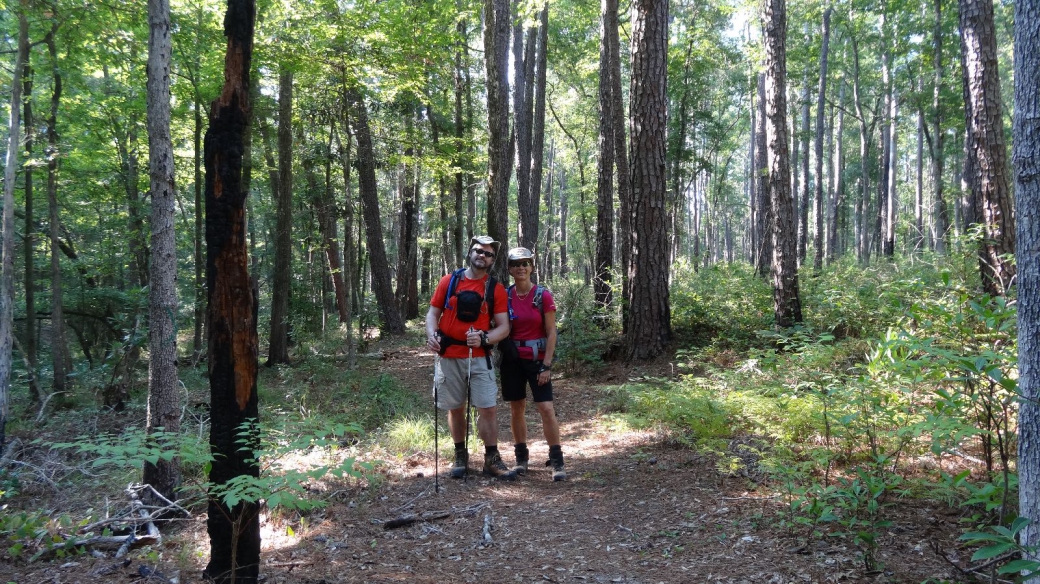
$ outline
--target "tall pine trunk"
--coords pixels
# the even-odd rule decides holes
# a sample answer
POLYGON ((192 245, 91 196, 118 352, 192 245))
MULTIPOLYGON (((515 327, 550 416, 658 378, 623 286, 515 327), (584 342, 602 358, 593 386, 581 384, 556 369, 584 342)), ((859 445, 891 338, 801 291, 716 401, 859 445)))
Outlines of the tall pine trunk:
MULTIPOLYGON (((16 73, 12 79, 7 151, 5 163, 2 221, 2 233, 0 275, 0 456, 4 453, 6 446, 6 425, 9 418, 10 404, 10 388, 13 336, 14 268, 14 191, 20 146, 20 135, 22 88, 21 80, 16 73)), ((28 57, 28 2, 23 0, 19 14, 18 41, 14 71, 21 72, 28 57)))
POLYGON ((272 302, 267 366, 289 363, 289 303, 291 291, 292 265, 292 200, 293 188, 292 165, 293 144, 292 125, 293 73, 286 65, 282 65, 279 75, 278 154, 278 190, 276 194, 275 242, 274 267, 272 278, 272 302))
POLYGON ((773 212, 772 229, 773 244, 771 272, 773 285, 774 311, 776 327, 789 327, 802 321, 798 284, 796 228, 793 215, 790 176, 790 166, 786 120, 786 34, 787 28, 785 0, 766 0, 765 19, 766 73, 765 77, 767 146, 769 159, 769 193, 773 212))
POLYGON ((667 91, 668 0, 636 0, 632 36, 631 125, 632 129, 631 204, 628 210, 630 218, 631 255, 627 268, 629 275, 629 295, 626 299, 629 310, 626 316, 626 338, 629 358, 647 359, 662 354, 671 338, 669 294, 668 283, 669 271, 666 167, 667 137, 667 91))
POLYGON ((599 75, 599 123, 597 185, 597 197, 596 252, 594 278, 593 282, 596 305, 605 309, 612 301, 611 283, 612 279, 614 238, 614 125, 613 106, 610 67, 610 46, 608 38, 608 27, 617 25, 617 0, 602 0, 601 5, 601 31, 599 75))
POLYGON ((973 147, 968 156, 973 164, 974 174, 972 182, 976 221, 981 222, 983 235, 979 250, 979 264, 984 290, 990 295, 1004 295, 1009 291, 1016 273, 1012 257, 1015 251, 1015 238, 1002 118, 1002 106, 992 0, 960 0, 960 21, 963 41, 967 103, 966 107, 972 121, 968 127, 973 147))
MULTIPOLYGON (((1014 77, 1015 81, 1013 134, 1014 188, 1016 203, 1017 240, 1021 246, 1018 256, 1018 302, 1019 386, 1022 398, 1019 403, 1018 430, 1019 515, 1031 521, 1021 533, 1020 543, 1025 549, 1035 550, 1040 541, 1040 420, 1040 251, 1040 133, 1040 95, 1036 90, 1036 81, 1040 76, 1040 3, 1036 0, 1016 0, 1014 8, 1015 27, 1014 36, 1014 77)), ((1028 559, 1037 559, 1034 551, 1028 559)))
POLYGON ((389 262, 387 258, 380 215, 375 168, 376 161, 366 105, 358 92, 354 90, 350 96, 353 102, 355 129, 358 147, 359 186, 373 288, 379 308, 383 329, 390 334, 403 334, 404 324, 396 303, 391 279, 389 262))
MULTIPOLYGON (((509 183, 512 165, 509 134, 509 103, 508 60, 510 38, 509 34, 511 17, 509 0, 484 0, 484 49, 487 80, 487 99, 489 140, 488 144, 487 233, 497 241, 508 243, 508 201, 509 183)), ((507 263, 495 261, 492 271, 500 281, 506 278, 504 267, 507 263)))
MULTIPOLYGON (((176 338, 177 334, 176 317, 178 306, 176 289, 177 257, 175 234, 175 174, 172 139, 170 133, 171 105, 170 81, 172 50, 169 0, 148 0, 149 52, 147 67, 147 95, 150 185, 152 202, 151 223, 151 256, 149 296, 149 379, 147 429, 149 436, 159 431, 174 434, 180 430, 180 417, 176 338)), ((176 500, 176 489, 180 481, 179 461, 160 458, 155 464, 146 461, 143 468, 143 482, 149 484, 168 500, 176 500)))
POLYGON ((814 240, 814 268, 817 272, 823 267, 826 215, 823 178, 824 164, 824 115, 826 99, 829 42, 830 38, 830 18, 832 10, 829 6, 825 11, 823 17, 819 83, 818 86, 815 137, 815 170, 816 178, 813 203, 815 221, 814 240))

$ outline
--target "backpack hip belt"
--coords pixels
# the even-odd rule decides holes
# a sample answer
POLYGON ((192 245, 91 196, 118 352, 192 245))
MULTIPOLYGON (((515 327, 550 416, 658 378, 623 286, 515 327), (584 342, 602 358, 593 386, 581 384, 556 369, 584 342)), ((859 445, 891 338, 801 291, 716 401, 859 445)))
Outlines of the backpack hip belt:
POLYGON ((532 349, 533 353, 533 360, 537 362, 540 350, 544 354, 545 346, 546 348, 547 338, 539 338, 541 339, 527 340, 513 340, 518 347, 528 347, 532 349))

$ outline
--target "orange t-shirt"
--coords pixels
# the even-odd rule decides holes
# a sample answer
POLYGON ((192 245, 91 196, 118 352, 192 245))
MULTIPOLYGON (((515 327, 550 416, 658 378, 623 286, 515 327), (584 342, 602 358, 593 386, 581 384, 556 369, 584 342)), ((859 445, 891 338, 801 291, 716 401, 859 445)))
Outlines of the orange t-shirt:
MULTIPOLYGON (((447 292, 452 274, 446 274, 440 281, 430 302, 430 306, 442 309, 442 313, 437 327, 451 338, 464 343, 466 339, 466 334, 470 327, 483 331, 489 331, 491 328, 487 302, 482 303, 480 314, 474 322, 465 322, 458 320, 456 312, 458 298, 452 298, 448 308, 444 308, 447 292)), ((483 297, 486 290, 488 274, 478 280, 471 280, 462 275, 456 284, 455 295, 467 290, 475 292, 483 297)), ((494 296, 494 311, 505 314, 508 310, 505 288, 501 283, 496 282, 493 292, 494 296)), ((469 354, 468 347, 463 344, 451 344, 442 355, 446 358, 467 358, 469 354)), ((474 347, 473 356, 485 356, 485 350, 481 347, 474 347)))

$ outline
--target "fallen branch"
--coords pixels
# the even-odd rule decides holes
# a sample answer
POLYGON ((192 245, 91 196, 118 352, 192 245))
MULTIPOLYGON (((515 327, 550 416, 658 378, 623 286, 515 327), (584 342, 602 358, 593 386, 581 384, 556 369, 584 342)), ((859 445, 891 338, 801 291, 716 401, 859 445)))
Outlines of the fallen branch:
POLYGON ((429 511, 418 514, 410 513, 391 520, 384 521, 383 526, 384 530, 388 530, 402 527, 414 524, 420 522, 429 522, 444 519, 452 515, 450 511, 429 511))

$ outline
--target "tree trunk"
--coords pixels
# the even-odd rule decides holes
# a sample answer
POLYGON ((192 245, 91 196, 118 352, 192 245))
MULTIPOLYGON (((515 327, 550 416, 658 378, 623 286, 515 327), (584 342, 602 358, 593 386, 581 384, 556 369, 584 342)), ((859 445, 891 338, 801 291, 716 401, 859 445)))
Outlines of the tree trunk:
MULTIPOLYGON (((1034 549, 1040 541, 1040 429, 1040 254, 1040 158, 1040 97, 1036 90, 1036 81, 1040 76, 1040 3, 1036 0, 1016 0, 1014 7, 1015 28, 1014 33, 1014 93, 1013 151, 1017 229, 1017 240, 1021 245, 1017 260, 1019 283, 1017 287, 1018 299, 1019 388, 1021 393, 1018 420, 1019 515, 1030 520, 1020 536, 1020 543, 1025 549, 1034 549)), ((1037 559, 1034 551, 1028 559, 1037 559)))
POLYGON ((876 116, 873 122, 868 125, 864 107, 864 99, 861 84, 858 43, 855 37, 851 37, 853 53, 853 96, 854 106, 859 127, 860 156, 859 191, 855 206, 855 243, 858 261, 862 263, 869 262, 870 253, 869 242, 869 230, 867 226, 870 194, 869 178, 870 174, 870 141, 876 116))
POLYGON ((773 246, 772 228, 773 218, 772 204, 769 189, 769 161, 767 132, 765 80, 765 73, 759 73, 757 83, 758 103, 755 130, 756 143, 755 148, 755 171, 756 181, 755 190, 757 198, 756 226, 758 245, 755 265, 757 273, 764 278, 768 275, 773 246))
MULTIPOLYGON (((259 477, 259 467, 255 452, 259 441, 253 432, 243 437, 239 427, 258 418, 258 403, 256 390, 258 349, 256 321, 257 309, 256 290, 249 279, 245 206, 248 193, 241 189, 241 170, 244 133, 248 130, 251 107, 249 88, 255 12, 255 0, 229 0, 224 30, 229 43, 225 63, 225 82, 220 95, 211 106, 209 128, 205 136, 206 199, 208 367, 211 390, 211 449, 214 457, 208 479, 218 487, 239 476, 259 477)), ((203 574, 218 583, 254 584, 258 581, 260 553, 259 504, 242 501, 229 509, 216 493, 210 497, 207 525, 211 548, 210 561, 203 574)))
MULTIPOLYGON (((484 31, 485 61, 487 81, 487 102, 489 131, 488 154, 489 164, 487 194, 487 233, 495 239, 508 246, 508 204, 509 182, 512 165, 509 134, 509 92, 508 71, 510 12, 509 0, 484 0, 484 31)), ((501 282, 507 277, 505 269, 506 262, 495 261, 491 271, 501 282)))
POLYGON ((383 329, 390 334, 404 334, 404 325, 395 300, 388 261, 383 238, 375 169, 375 157, 366 107, 359 93, 355 91, 350 95, 355 109, 354 119, 358 150, 359 190, 361 198, 373 288, 380 311, 383 329))
POLYGON ((843 139, 844 131, 845 99, 846 86, 843 79, 839 92, 837 112, 837 121, 831 133, 831 139, 833 146, 828 148, 831 157, 830 162, 831 171, 830 176, 834 182, 834 187, 829 199, 829 203, 826 256, 828 264, 833 262, 838 254, 839 230, 839 218, 840 210, 844 208, 844 194, 845 190, 844 171, 844 143, 843 139))
POLYGON ((355 220, 354 199, 351 192, 350 138, 348 134, 344 140, 338 131, 334 133, 336 139, 344 183, 344 247, 343 260, 345 305, 347 311, 346 326, 346 338, 348 357, 348 366, 354 368, 356 361, 356 348, 353 336, 353 316, 357 312, 354 298, 357 294, 358 284, 355 279, 356 274, 357 252, 353 237, 355 220))
MULTIPOLYGON (((148 0, 149 54, 147 66, 147 95, 150 185, 152 202, 151 225, 151 256, 149 296, 149 381, 147 431, 149 435, 158 432, 178 433, 180 427, 180 407, 177 366, 176 317, 178 306, 176 290, 177 254, 175 235, 175 174, 172 139, 170 133, 170 75, 172 48, 169 0, 148 0)), ((180 481, 179 460, 160 459, 154 464, 146 461, 143 468, 143 482, 149 484, 168 500, 175 500, 177 487, 180 481)))
POLYGON ((292 165, 293 144, 292 127, 293 72, 282 64, 279 76, 278 159, 279 188, 276 198, 275 253, 272 280, 272 301, 268 360, 266 366, 289 363, 289 301, 291 292, 292 248, 292 200, 293 188, 292 165))
POLYGON ((923 181, 924 171, 923 159, 924 151, 924 111, 918 107, 917 114, 917 144, 915 176, 916 176, 915 189, 913 251, 918 253, 924 244, 924 185, 923 181))
POLYGON ((893 87, 889 100, 889 124, 887 153, 889 158, 886 164, 888 168, 887 174, 886 201, 884 224, 885 226, 883 250, 884 256, 890 259, 894 258, 895 244, 895 229, 899 204, 899 198, 897 189, 898 135, 897 129, 898 107, 898 99, 893 87))
POLYGON ((982 224, 983 236, 979 250, 979 266, 985 292, 992 295, 1005 295, 1014 280, 1015 268, 1012 257, 1015 251, 1015 235, 1007 170, 997 52, 992 0, 960 0, 960 23, 962 32, 968 100, 965 105, 971 116, 971 123, 968 127, 973 147, 968 155, 974 167, 974 176, 972 181, 976 220, 982 224))
MULTIPOLYGON (((26 320, 24 350, 26 363, 29 368, 27 381, 29 398, 34 403, 39 403, 40 399, 37 375, 37 345, 35 295, 36 279, 34 259, 36 230, 33 203, 33 165, 24 165, 24 189, 25 209, 23 242, 24 264, 24 284, 26 320)), ((31 56, 29 47, 19 48, 20 52, 24 51, 25 59, 21 73, 24 96, 24 123, 26 130, 24 148, 27 159, 32 159, 35 136, 32 102, 33 72, 31 64, 31 56)), ((4 452, 0 444, 0 453, 4 452)), ((53 28, 50 34, 55 34, 53 28)))
POLYGON ((61 227, 57 191, 57 179, 59 156, 59 137, 57 133, 57 114, 64 83, 60 74, 57 45, 52 34, 46 39, 52 67, 52 91, 49 116, 47 122, 48 145, 47 150, 48 186, 47 184, 50 229, 51 285, 51 347, 53 378, 52 389, 55 393, 64 392, 70 367, 70 358, 67 346, 64 313, 62 276, 60 267, 61 247, 61 227))
POLYGON ((766 117, 769 163, 769 192, 773 215, 772 228, 773 244, 771 272, 773 283, 774 310, 776 326, 786 328, 802 321, 797 272, 797 245, 791 193, 789 155, 786 120, 786 0, 766 0, 765 13, 766 79, 766 117))
MULTIPOLYGON (((802 130, 795 141, 801 143, 801 149, 804 154, 800 159, 803 182, 801 198, 797 196, 797 187, 792 192, 792 201, 795 211, 799 215, 795 219, 797 227, 796 245, 797 253, 797 264, 801 265, 807 256, 808 226, 808 205, 810 189, 809 137, 811 132, 810 125, 810 104, 811 100, 808 73, 803 80, 804 89, 801 106, 802 124, 802 130)), ((794 165, 794 172, 797 173, 797 165, 794 165)))
POLYGON ((532 124, 531 177, 528 214, 530 212, 532 225, 520 234, 526 238, 527 231, 531 231, 530 240, 533 246, 537 246, 540 230, 540 208, 545 141, 547 63, 548 25, 548 2, 539 13, 539 25, 537 38, 534 89, 534 108, 532 124))
POLYGON ((669 295, 668 233, 666 167, 667 137, 667 74, 668 0, 636 0, 632 34, 631 116, 632 120, 631 148, 632 152, 630 223, 632 240, 630 262, 627 268, 630 278, 626 334, 629 358, 646 359, 662 354, 671 338, 669 295))
MULTIPOLYGON (((5 164, 2 221, 2 247, 0 253, 2 260, 0 278, 0 454, 6 451, 6 425, 9 418, 10 404, 10 388, 13 336, 14 268, 14 191, 20 146, 20 124, 22 81, 17 74, 12 76, 12 90, 9 111, 8 142, 5 164)), ((28 0, 23 0, 19 14, 18 47, 13 71, 21 73, 28 58, 28 0)))
POLYGON ((942 51, 942 0, 934 0, 934 8, 935 18, 933 30, 933 61, 934 77, 932 107, 932 128, 930 145, 931 165, 934 193, 934 250, 940 255, 945 253, 947 232, 950 226, 948 208, 945 201, 943 185, 944 159, 944 132, 942 126, 942 107, 941 96, 944 77, 942 51))
POLYGON ((472 174, 466 171, 471 169, 472 161, 468 155, 470 148, 465 139, 471 130, 464 120, 463 100, 467 90, 468 70, 468 52, 466 19, 460 17, 457 25, 454 76, 455 88, 454 128, 456 142, 454 151, 455 157, 454 163, 456 167, 454 190, 455 213, 452 234, 454 253, 446 256, 446 263, 453 265, 464 257, 467 238, 465 234, 467 211, 464 199, 466 184, 472 182, 472 174))
POLYGON ((527 40, 524 45, 524 27, 519 21, 514 27, 514 75, 515 85, 513 89, 514 104, 514 130, 517 184, 518 245, 532 250, 537 240, 537 214, 531 196, 532 134, 534 77, 535 55, 537 41, 536 30, 529 29, 526 34, 527 40))
POLYGON ((400 229, 396 297, 400 313, 406 320, 418 317, 418 297, 417 288, 418 266, 418 202, 417 167, 415 160, 413 111, 409 111, 406 120, 406 137, 407 143, 404 153, 403 176, 401 182, 401 208, 399 214, 400 229))
POLYGON ((608 38, 608 27, 617 25, 617 0, 602 0, 601 5, 601 27, 599 93, 599 133, 598 150, 596 251, 594 281, 594 293, 596 305, 605 309, 611 304, 612 298, 611 284, 613 264, 614 232, 614 118, 612 110, 613 102, 611 94, 610 49, 608 38))
MULTIPOLYGON (((313 169, 314 159, 307 158, 302 162, 306 174, 312 202, 317 216, 319 232, 322 238, 322 248, 324 252, 336 302, 338 319, 340 323, 345 323, 349 317, 348 301, 344 281, 344 272, 340 259, 340 253, 336 223, 336 208, 331 191, 330 181, 326 180, 324 185, 319 185, 313 169)), ((325 151, 331 153, 329 149, 325 151)))
MULTIPOLYGON (((605 12, 610 21, 604 28, 609 54, 610 95, 612 100, 611 113, 613 117, 614 162, 616 166, 617 190, 619 205, 619 214, 617 230, 619 242, 619 265, 621 269, 622 284, 623 314, 627 314, 628 307, 627 300, 631 294, 629 276, 632 248, 632 227, 630 220, 632 209, 631 181, 632 177, 629 166, 628 142, 626 138, 626 120, 622 87, 619 31, 617 0, 608 0, 613 8, 605 12)), ((623 316, 623 322, 628 323, 628 316, 623 316)))
POLYGON ((824 159, 824 112, 826 101, 829 43, 830 33, 830 18, 832 10, 829 6, 824 12, 822 30, 822 42, 820 62, 820 70, 817 99, 815 138, 815 172, 816 176, 815 189, 813 201, 815 222, 814 245, 814 270, 818 271, 822 269, 824 255, 825 227, 826 212, 823 183, 824 159))

